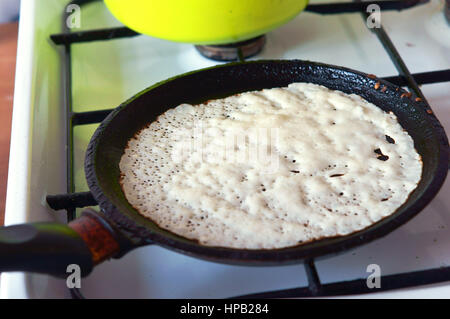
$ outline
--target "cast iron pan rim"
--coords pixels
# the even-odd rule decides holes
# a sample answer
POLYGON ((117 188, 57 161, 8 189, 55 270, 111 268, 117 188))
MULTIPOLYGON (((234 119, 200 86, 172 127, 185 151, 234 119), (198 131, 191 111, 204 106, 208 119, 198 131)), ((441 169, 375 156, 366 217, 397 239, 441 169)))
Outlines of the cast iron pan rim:
MULTIPOLYGON (((203 246, 193 241, 187 241, 180 237, 180 241, 169 238, 164 234, 165 230, 161 230, 162 233, 152 231, 132 220, 122 213, 104 193, 100 187, 96 171, 96 151, 104 131, 117 114, 140 96, 166 83, 201 72, 207 72, 214 69, 239 67, 240 65, 253 64, 269 65, 283 63, 305 65, 339 70, 369 78, 367 74, 343 67, 314 62, 298 60, 258 60, 247 62, 235 62, 198 70, 182 74, 156 84, 140 92, 123 103, 109 114, 96 130, 88 146, 85 161, 85 172, 89 188, 101 209, 112 222, 137 244, 155 243, 172 250, 188 255, 208 260, 224 263, 248 265, 277 265, 303 262, 303 260, 337 253, 369 242, 373 240, 384 236, 408 221, 421 211, 436 195, 445 180, 448 171, 449 151, 447 138, 443 128, 433 113, 427 114, 434 130, 435 135, 439 140, 439 161, 432 179, 420 198, 413 203, 409 209, 400 214, 396 213, 387 217, 392 220, 377 228, 382 220, 365 229, 349 235, 323 239, 297 246, 280 249, 264 250, 250 250, 203 246), (325 241, 332 241, 325 245, 320 245, 325 241)), ((398 87, 384 80, 376 79, 376 80, 394 90, 398 87)), ((424 110, 430 106, 423 102, 412 102, 424 110)), ((407 92, 400 88, 399 93, 407 92)))

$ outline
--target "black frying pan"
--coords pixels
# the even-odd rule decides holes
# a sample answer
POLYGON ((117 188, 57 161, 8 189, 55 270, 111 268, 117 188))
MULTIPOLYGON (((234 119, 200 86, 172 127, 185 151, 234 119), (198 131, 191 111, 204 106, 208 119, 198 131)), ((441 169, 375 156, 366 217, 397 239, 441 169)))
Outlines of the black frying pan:
POLYGON ((228 64, 185 74, 157 84, 141 92, 118 107, 99 126, 89 144, 85 162, 85 170, 89 188, 101 209, 101 213, 88 212, 68 225, 46 224, 32 224, 6 227, 0 230, 0 271, 18 270, 43 272, 55 275, 65 275, 67 264, 79 264, 84 274, 88 274, 94 265, 110 257, 119 257, 133 248, 152 243, 192 256, 217 262, 247 265, 276 265, 300 262, 306 259, 337 253, 382 237, 406 222, 422 210, 434 197, 443 183, 448 172, 449 146, 445 132, 427 104, 412 97, 405 91, 387 82, 359 72, 340 67, 297 60, 289 61, 276 60, 228 64), (260 250, 250 250, 203 246, 194 241, 183 238, 160 228, 150 220, 140 215, 126 200, 119 183, 119 162, 127 142, 135 133, 168 109, 183 103, 197 104, 210 99, 223 97, 241 92, 286 86, 293 82, 312 82, 336 90, 359 95, 386 111, 394 112, 403 128, 410 134, 423 161, 423 171, 421 181, 405 203, 392 214, 366 229, 349 235, 324 239, 284 249, 260 250))

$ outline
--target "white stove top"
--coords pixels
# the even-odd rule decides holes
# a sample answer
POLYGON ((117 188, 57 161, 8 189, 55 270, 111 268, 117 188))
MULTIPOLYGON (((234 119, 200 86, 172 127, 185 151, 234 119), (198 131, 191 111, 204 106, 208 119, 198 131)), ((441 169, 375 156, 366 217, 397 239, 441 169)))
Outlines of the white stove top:
MULTIPOLYGON (((35 0, 22 7, 17 67, 9 182, 5 224, 11 224, 32 221, 50 220, 63 216, 63 212, 54 212, 45 205, 45 195, 65 193, 65 162, 63 111, 61 107, 61 50, 50 42, 49 35, 60 32, 61 15, 67 0, 48 0, 37 5, 35 0)), ((275 267, 242 267, 216 264, 187 257, 156 246, 149 246, 137 249, 119 260, 111 260, 97 267, 90 276, 82 281, 82 293, 89 298, 219 298, 271 290, 299 287, 307 285, 306 275, 302 265, 275 267)), ((157 82, 182 73, 217 64, 200 56, 192 45, 174 43, 143 36, 132 38, 72 45, 74 111, 78 112, 112 108, 141 90, 157 82)), ((448 178, 439 194, 426 209, 411 221, 380 240, 337 256, 315 262, 322 283, 367 278, 366 268, 370 264, 379 264, 382 275, 419 270, 450 265, 450 182, 448 178)), ((266 47, 257 59, 302 59, 340 65, 384 77, 398 73, 375 35, 365 28, 360 14, 346 14, 323 16, 304 12, 284 26, 268 34, 266 47)), ((436 0, 426 5, 400 12, 382 12, 381 21, 412 73, 450 68, 450 27, 446 23, 442 11, 443 1, 436 0)), ((0 298, 47 298, 70 297, 64 281, 41 275, 17 273, 4 273, 1 278, 0 298)), ((424 93, 444 127, 450 133, 450 83, 422 86, 424 93)), ((97 125, 86 125, 75 128, 75 170, 76 191, 87 191, 82 165, 87 144, 97 125)), ((100 2, 82 7, 81 29, 100 28, 119 25, 100 2)), ((369 295, 364 297, 450 297, 450 283, 369 295)))

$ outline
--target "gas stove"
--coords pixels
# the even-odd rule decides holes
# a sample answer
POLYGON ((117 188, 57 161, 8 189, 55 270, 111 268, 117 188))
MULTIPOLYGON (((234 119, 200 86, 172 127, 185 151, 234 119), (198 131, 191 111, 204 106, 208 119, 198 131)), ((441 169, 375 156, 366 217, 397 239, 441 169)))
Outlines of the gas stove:
MULTIPOLYGON (((80 28, 66 30, 67 0, 51 0, 40 2, 33 0, 21 9, 9 176, 5 224, 50 220, 65 222, 80 212, 75 206, 94 205, 88 191, 83 169, 85 150, 94 130, 111 109, 143 89, 173 76, 222 63, 206 58, 192 45, 175 43, 140 35, 123 27, 108 11, 102 2, 85 0, 72 2, 80 7, 80 28), (47 195, 64 194, 56 200, 64 210, 54 211, 54 202, 47 202, 47 195)), ((345 296, 364 298, 410 298, 421 297, 448 298, 450 294, 450 185, 448 178, 436 198, 415 218, 383 238, 348 252, 299 265, 271 267, 246 267, 216 264, 181 255, 155 245, 139 248, 119 259, 113 259, 97 267, 82 283, 81 289, 67 289, 65 280, 35 274, 5 273, 1 275, 0 298, 220 298, 236 296, 266 297, 345 296), (366 283, 374 264, 381 271, 381 288, 368 288, 366 283)), ((358 2, 338 1, 311 1, 307 10, 285 25, 265 35, 262 51, 248 59, 301 59, 339 65, 373 74, 414 90, 421 90, 444 127, 450 132, 450 28, 444 14, 445 1, 371 1, 380 4, 382 28, 368 29, 365 24, 369 18, 358 2)), ((237 52, 236 58, 245 58, 237 52)))

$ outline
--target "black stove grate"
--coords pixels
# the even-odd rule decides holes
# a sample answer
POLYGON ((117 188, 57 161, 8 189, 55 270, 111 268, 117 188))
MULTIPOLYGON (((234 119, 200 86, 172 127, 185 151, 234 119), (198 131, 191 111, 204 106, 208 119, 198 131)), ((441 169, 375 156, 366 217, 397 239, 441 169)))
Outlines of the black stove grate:
MULTIPOLYGON (((113 109, 78 113, 73 112, 72 103, 72 73, 71 44, 84 42, 101 41, 139 36, 136 32, 125 27, 91 30, 71 33, 66 24, 68 13, 64 11, 63 18, 63 33, 51 35, 51 39, 54 43, 63 47, 64 97, 63 106, 66 112, 66 119, 67 137, 66 141, 67 179, 67 194, 48 196, 47 201, 51 208, 57 210, 66 209, 68 222, 74 219, 76 208, 97 205, 90 192, 75 193, 73 166, 73 130, 75 126, 87 124, 100 123, 113 109)), ((289 289, 263 292, 234 297, 232 298, 287 298, 321 296, 339 296, 379 292, 396 289, 420 286, 450 281, 450 267, 442 267, 431 269, 383 276, 381 288, 373 289, 368 288, 366 278, 362 279, 322 284, 313 259, 304 262, 309 286, 289 289)), ((387 77, 383 79, 400 86, 406 86, 425 102, 426 99, 419 86, 423 84, 430 84, 450 81, 450 69, 436 71, 411 74, 402 58, 383 27, 372 29, 388 54, 400 75, 387 77)), ((356 1, 341 3, 311 4, 306 7, 305 11, 326 15, 331 14, 354 13, 361 12, 364 21, 368 18, 367 7, 371 4, 378 4, 381 10, 395 10, 399 11, 429 2, 429 0, 383 1, 356 1)), ((81 6, 98 0, 76 0, 69 3, 81 6)), ((76 289, 70 289, 73 298, 84 298, 80 290, 76 289)))

